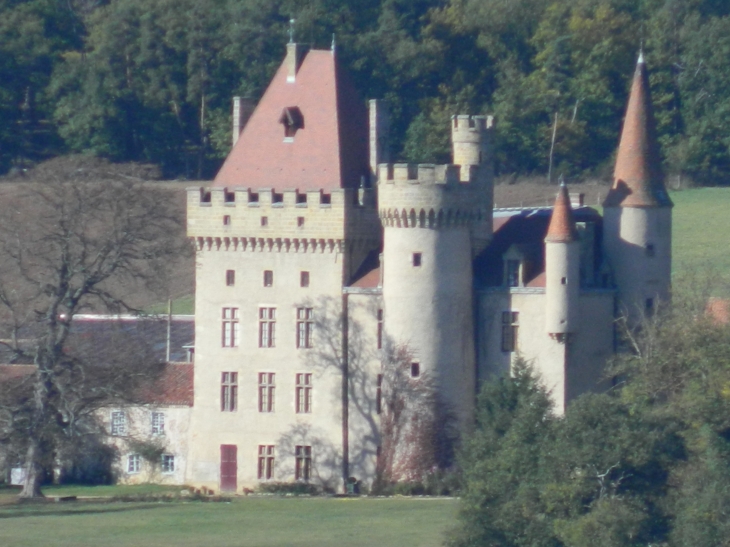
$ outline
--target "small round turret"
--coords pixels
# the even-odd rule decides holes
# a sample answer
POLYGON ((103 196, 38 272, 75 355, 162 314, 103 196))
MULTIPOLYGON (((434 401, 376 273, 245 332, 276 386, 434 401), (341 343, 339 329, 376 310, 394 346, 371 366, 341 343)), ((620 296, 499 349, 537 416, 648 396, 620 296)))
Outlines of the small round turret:
POLYGON ((452 117, 452 138, 453 164, 463 166, 462 171, 468 171, 467 166, 476 166, 489 162, 488 154, 490 149, 490 132, 493 125, 493 118, 489 116, 475 116, 460 115, 452 117))

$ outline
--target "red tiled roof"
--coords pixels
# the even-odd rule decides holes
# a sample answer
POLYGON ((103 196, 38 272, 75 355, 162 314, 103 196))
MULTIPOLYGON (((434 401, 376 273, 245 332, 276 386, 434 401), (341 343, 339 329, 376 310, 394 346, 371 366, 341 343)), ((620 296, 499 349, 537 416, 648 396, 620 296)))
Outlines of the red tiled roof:
POLYGON ((380 267, 376 267, 376 268, 370 271, 356 281, 350 286, 360 288, 375 288, 379 287, 380 283, 380 267))
POLYGON ((194 386, 194 367, 193 363, 168 363, 164 365, 160 375, 149 389, 142 394, 142 398, 145 403, 161 405, 174 405, 193 406, 194 386))
POLYGON ((633 81, 621 136, 614 174, 614 183, 604 203, 604 207, 671 207, 672 203, 664 185, 664 178, 662 170, 646 66, 641 55, 637 65, 633 81))
POLYGON ((333 51, 313 50, 305 54, 293 82, 287 82, 288 66, 283 62, 215 179, 212 186, 223 187, 243 186, 253 188, 313 190, 321 189, 327 191, 344 187, 358 187, 360 177, 369 174, 367 110, 348 78, 339 67, 333 51), (280 122, 287 109, 297 109, 301 114, 301 125, 290 142, 284 142, 284 126, 280 122))
POLYGON ((575 241, 577 237, 568 190, 566 184, 561 184, 552 213, 545 241, 553 243, 565 243, 575 241))

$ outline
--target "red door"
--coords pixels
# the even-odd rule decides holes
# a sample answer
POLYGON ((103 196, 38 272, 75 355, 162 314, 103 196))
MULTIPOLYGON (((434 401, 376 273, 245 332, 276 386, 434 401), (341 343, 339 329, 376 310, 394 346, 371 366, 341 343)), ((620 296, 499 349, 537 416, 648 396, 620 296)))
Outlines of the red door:
POLYGON ((235 492, 237 488, 237 445, 220 445, 221 458, 220 471, 220 477, 221 491, 235 492))

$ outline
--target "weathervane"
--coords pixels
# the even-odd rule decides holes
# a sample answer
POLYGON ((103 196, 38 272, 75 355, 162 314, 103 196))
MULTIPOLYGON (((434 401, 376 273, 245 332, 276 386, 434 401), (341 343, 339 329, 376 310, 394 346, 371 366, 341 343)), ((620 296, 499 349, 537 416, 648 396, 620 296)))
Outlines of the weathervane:
POLYGON ((294 18, 291 18, 289 22, 290 26, 288 31, 289 37, 289 43, 294 43, 294 25, 296 21, 294 18))

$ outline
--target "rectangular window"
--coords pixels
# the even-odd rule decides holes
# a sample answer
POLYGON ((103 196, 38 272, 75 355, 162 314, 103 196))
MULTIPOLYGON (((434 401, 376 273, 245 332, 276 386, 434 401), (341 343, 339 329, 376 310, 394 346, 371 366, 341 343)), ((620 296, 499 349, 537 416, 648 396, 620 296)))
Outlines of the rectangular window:
POLYGON ((175 473, 175 456, 170 454, 163 454, 161 457, 161 469, 162 473, 175 473))
POLYGON ((311 476, 312 454, 311 446, 296 446, 295 451, 295 479, 301 481, 308 482, 311 476))
POLYGON ((301 271, 300 274, 300 287, 309 287, 310 281, 310 275, 308 271, 301 271))
POLYGON ((222 308, 222 347, 237 347, 239 338, 239 321, 238 308, 222 308))
POLYGON ((124 411, 112 411, 111 416, 111 435, 116 436, 124 436, 127 434, 127 430, 126 415, 124 411))
POLYGON ((517 346, 518 324, 519 313, 512 311, 506 311, 502 313, 501 352, 514 352, 517 346))
POLYGON ((260 223, 262 227, 264 227, 268 226, 268 217, 264 216, 262 216, 260 220, 260 223))
POLYGON ((296 413, 312 413, 312 373, 296 373, 296 413))
POLYGON ((270 348, 275 347, 276 308, 259 308, 259 348, 270 348))
POLYGON ((231 224, 231 219, 230 215, 224 215, 223 218, 223 225, 227 226, 231 224))
POLYGON ((258 450, 258 480, 269 480, 274 478, 275 450, 274 445, 259 445, 258 450))
POLYGON ((127 472, 131 474, 132 473, 139 473, 141 469, 141 456, 138 454, 129 454, 127 460, 127 472))
POLYGON ((382 308, 377 311, 377 349, 382 349, 383 343, 383 331, 384 325, 383 312, 382 308))
POLYGON ((269 270, 265 270, 264 273, 263 279, 263 283, 264 287, 272 287, 273 285, 273 271, 269 270))
POLYGON ((412 362, 410 365, 410 374, 412 378, 416 378, 420 377, 420 363, 418 362, 412 362))
POLYGON ((382 412, 382 392, 383 374, 378 374, 377 377, 376 401, 376 413, 379 414, 382 412))
POLYGON ((305 223, 305 217, 297 217, 297 226, 299 227, 303 227, 305 223))
POLYGON ((506 260, 506 285, 509 287, 520 287, 520 260, 506 260))
POLYGON ((312 348, 312 334, 314 329, 313 314, 313 308, 297 308, 297 348, 312 348))
POLYGON ((237 391, 238 387, 237 382, 237 372, 223 372, 221 378, 221 411, 228 412, 232 412, 237 410, 237 391))
POLYGON ((234 286, 235 284, 235 270, 226 270, 226 286, 234 286))
POLYGON ((259 373, 259 412, 263 412, 270 413, 275 411, 275 373, 259 373))
POLYGON ((165 435, 165 415, 163 412, 153 411, 151 414, 151 431, 152 435, 165 435))
POLYGON ((422 264, 422 253, 418 252, 417 253, 413 253, 412 258, 412 265, 415 267, 420 267, 422 264))

